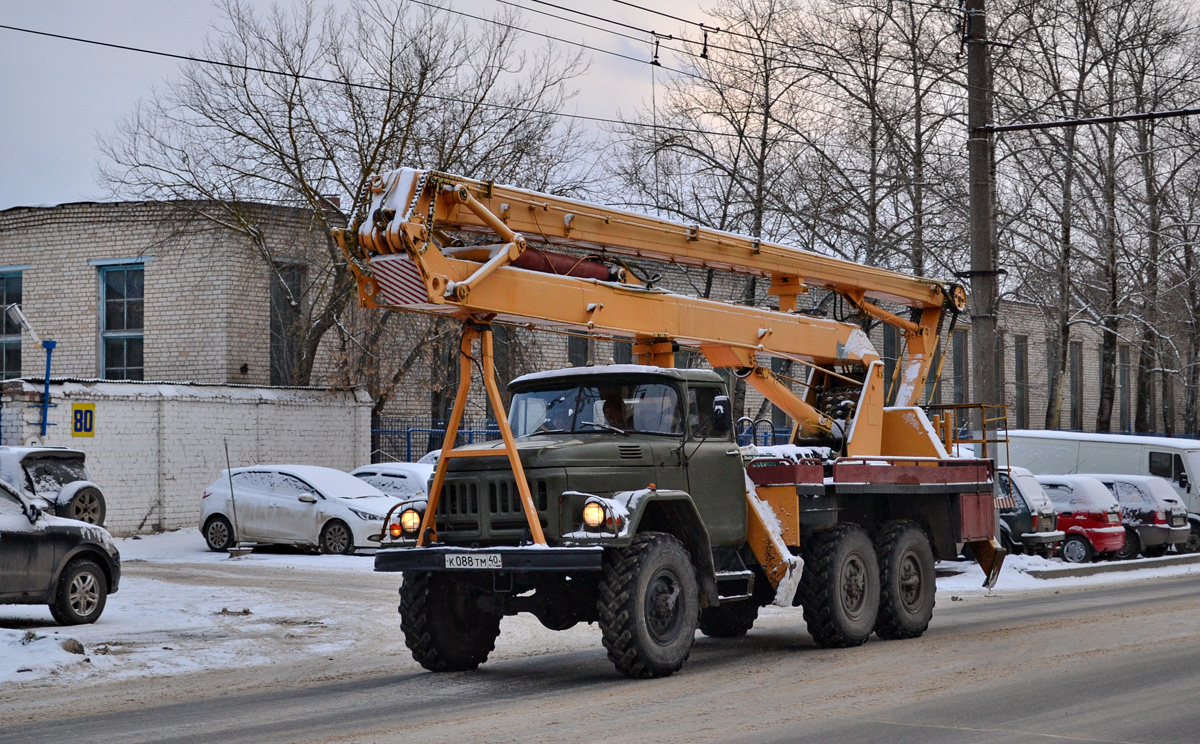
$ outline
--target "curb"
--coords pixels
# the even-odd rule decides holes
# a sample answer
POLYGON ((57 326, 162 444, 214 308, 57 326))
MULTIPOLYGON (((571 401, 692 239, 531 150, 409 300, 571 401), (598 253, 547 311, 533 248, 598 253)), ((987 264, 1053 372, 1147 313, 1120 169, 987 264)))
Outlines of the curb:
POLYGON ((1200 564, 1200 554, 1166 556, 1159 558, 1145 558, 1127 561, 1115 562, 1107 562, 1050 568, 1026 570, 1026 574, 1035 578, 1046 579, 1069 577, 1087 576, 1177 565, 1200 564))

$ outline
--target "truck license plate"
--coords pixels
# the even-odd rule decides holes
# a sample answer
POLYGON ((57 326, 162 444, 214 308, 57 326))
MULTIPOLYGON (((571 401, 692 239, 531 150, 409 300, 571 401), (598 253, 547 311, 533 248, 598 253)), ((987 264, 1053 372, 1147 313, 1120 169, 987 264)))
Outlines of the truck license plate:
POLYGON ((445 554, 445 568, 450 569, 499 569, 503 567, 501 555, 494 553, 484 553, 480 554, 445 554))

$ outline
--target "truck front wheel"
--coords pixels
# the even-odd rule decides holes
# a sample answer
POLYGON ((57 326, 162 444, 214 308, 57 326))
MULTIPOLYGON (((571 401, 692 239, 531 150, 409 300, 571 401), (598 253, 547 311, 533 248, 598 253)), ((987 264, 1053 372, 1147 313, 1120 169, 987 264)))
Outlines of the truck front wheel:
POLYGON ((405 571, 400 592, 401 599, 399 610, 405 641, 415 660, 428 670, 436 672, 465 671, 475 669, 487 659, 499 634, 500 616, 482 610, 478 605, 484 591, 467 582, 422 572, 405 571))
POLYGON ((609 551, 605 557, 598 604, 599 623, 608 657, 622 674, 635 678, 665 677, 677 671, 687 659, 693 644, 699 611, 698 585, 690 556, 677 538, 665 533, 648 532, 636 535, 628 547, 609 551))
POLYGON ((874 631, 880 603, 880 586, 879 567, 874 548, 865 531, 857 525, 843 523, 832 529, 814 533, 805 541, 804 566, 800 586, 804 617, 809 632, 818 646, 829 648, 855 647, 864 643, 874 631))
POLYGON ((881 588, 879 612, 875 629, 877 635, 883 639, 915 638, 923 634, 928 627, 935 606, 936 583, 934 560, 931 547, 925 534, 915 523, 904 521, 888 523, 877 537, 876 548, 878 553, 881 588))

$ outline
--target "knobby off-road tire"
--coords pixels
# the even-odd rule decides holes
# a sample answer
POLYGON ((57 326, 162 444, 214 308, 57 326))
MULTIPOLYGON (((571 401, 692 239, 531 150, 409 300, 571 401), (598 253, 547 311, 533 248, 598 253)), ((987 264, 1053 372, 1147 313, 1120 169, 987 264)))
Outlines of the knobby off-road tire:
POLYGON ((702 609, 699 618, 699 629, 706 636, 717 638, 730 638, 745 635, 753 626, 758 614, 759 607, 753 599, 747 599, 702 609))
POLYGON ((899 521, 886 524, 876 539, 881 589, 879 610, 875 628, 876 636, 888 640, 920 637, 929 626, 936 599, 936 582, 934 557, 927 537, 922 529, 913 522, 899 521))
POLYGON ((879 611, 880 593, 879 565, 873 545, 863 528, 853 524, 840 524, 834 528, 814 533, 808 540, 804 553, 804 567, 799 589, 807 628, 817 645, 826 648, 841 648, 858 646, 865 642, 874 630, 879 611))
POLYGON ((56 587, 53 601, 48 605, 53 617, 60 625, 75 625, 93 623, 100 617, 104 609, 108 592, 107 578, 100 566, 91 560, 82 558, 74 561, 65 568, 56 587))
POLYGON ((500 629, 500 616, 484 612, 476 605, 482 591, 468 583, 444 576, 405 570, 400 591, 401 600, 399 610, 405 642, 417 662, 430 671, 445 672, 473 670, 483 663, 494 648, 500 629))
POLYGON ((677 671, 687 659, 693 644, 699 616, 699 598, 695 571, 689 555, 678 539, 666 533, 648 532, 637 535, 627 548, 612 550, 606 553, 598 601, 599 623, 608 657, 622 674, 634 678, 665 677, 677 671))

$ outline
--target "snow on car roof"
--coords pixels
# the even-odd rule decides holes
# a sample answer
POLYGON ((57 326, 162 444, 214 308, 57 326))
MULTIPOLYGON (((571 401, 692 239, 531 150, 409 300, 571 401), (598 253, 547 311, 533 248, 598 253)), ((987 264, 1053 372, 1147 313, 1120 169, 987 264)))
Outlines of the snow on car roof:
POLYGON ((1200 450, 1200 440, 1192 439, 1165 437, 1147 437, 1130 435, 1044 430, 1009 430, 1006 434, 1010 437, 1016 436, 1033 438, 1077 441, 1129 444, 1142 444, 1160 447, 1193 450, 1200 450))
POLYGON ((671 377, 675 379, 711 379, 718 382, 721 378, 714 371, 694 369, 683 370, 636 364, 615 364, 607 365, 576 367, 532 373, 520 376, 510 382, 509 386, 535 381, 561 378, 600 375, 629 374, 646 374, 671 377))
POLYGON ((326 495, 338 496, 348 492, 357 495, 385 495, 381 491, 344 471, 328 467, 308 465, 267 464, 233 468, 233 474, 256 471, 265 471, 278 472, 298 477, 326 495))

